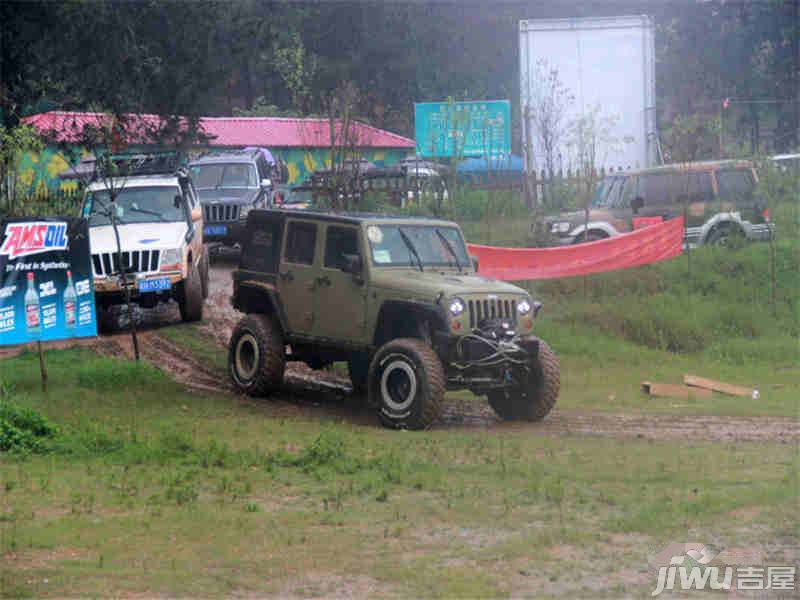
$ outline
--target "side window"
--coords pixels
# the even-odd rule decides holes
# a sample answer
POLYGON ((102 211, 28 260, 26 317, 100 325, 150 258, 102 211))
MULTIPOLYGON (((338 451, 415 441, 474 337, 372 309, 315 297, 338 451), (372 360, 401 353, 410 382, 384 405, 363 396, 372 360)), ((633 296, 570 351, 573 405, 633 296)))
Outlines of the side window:
POLYGON ((689 185, 689 203, 706 202, 713 202, 713 191, 711 179, 711 174, 708 172, 699 172, 690 174, 689 185))
POLYGON ((280 250, 281 232, 282 228, 280 221, 271 223, 255 223, 248 227, 244 236, 245 240, 241 258, 242 269, 274 273, 278 271, 278 258, 280 250))
POLYGON ((681 180, 681 175, 668 174, 650 174, 642 177, 643 186, 641 186, 639 195, 644 199, 644 206, 663 206, 668 205, 678 200, 681 180))
POLYGON ((721 201, 735 202, 746 201, 752 198, 754 183, 750 171, 745 169, 731 169, 729 170, 721 170, 716 173, 719 194, 721 201))
POLYGON ((311 265, 314 261, 314 256, 316 241, 317 226, 315 224, 300 222, 290 222, 288 228, 286 246, 284 260, 291 263, 311 265))
POLYGON ((358 234, 357 228, 347 227, 328 226, 325 247, 324 267, 329 268, 342 269, 346 264, 345 255, 359 255, 358 234))

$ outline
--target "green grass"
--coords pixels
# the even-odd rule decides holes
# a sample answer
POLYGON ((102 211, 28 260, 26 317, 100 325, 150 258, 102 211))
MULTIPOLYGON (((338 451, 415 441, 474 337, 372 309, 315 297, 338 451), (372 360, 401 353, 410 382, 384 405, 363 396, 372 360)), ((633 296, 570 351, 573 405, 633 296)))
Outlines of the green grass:
MULTIPOLYGON (((582 437, 543 437, 528 430, 447 430, 422 433, 393 432, 328 418, 287 418, 271 403, 241 402, 234 397, 189 393, 152 367, 99 357, 84 349, 47 351, 51 392, 39 391, 37 356, 31 352, 3 362, 2 376, 15 403, 38 411, 61 428, 61 443, 48 456, 0 456, 0 582, 3 595, 54 596, 147 594, 209 596, 244 594, 419 596, 487 596, 531 594, 578 595, 585 585, 574 571, 599 578, 592 596, 617 596, 623 569, 647 570, 646 557, 651 548, 684 538, 689 527, 696 537, 731 546, 752 535, 761 543, 780 535, 797 538, 790 524, 797 520, 797 455, 791 445, 686 443, 582 437), (731 525, 732 512, 754 510, 754 516, 731 525), (565 551, 577 554, 567 567, 559 554, 565 551), (95 379, 85 377, 89 369, 101 374, 95 379)), ((655 579, 648 576, 646 584, 629 583, 621 589, 629 593, 648 592, 655 579)))

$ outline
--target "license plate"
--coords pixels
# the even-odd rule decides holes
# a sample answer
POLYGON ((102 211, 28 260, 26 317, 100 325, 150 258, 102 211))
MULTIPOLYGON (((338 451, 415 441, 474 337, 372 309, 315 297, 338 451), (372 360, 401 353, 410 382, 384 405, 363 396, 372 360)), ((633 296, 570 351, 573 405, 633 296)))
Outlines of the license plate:
POLYGON ((227 225, 206 225, 204 228, 204 235, 227 235, 227 225))
POLYGON ((157 279, 142 279, 138 281, 139 292, 148 292, 169 290, 171 287, 171 282, 169 278, 161 278, 157 279))

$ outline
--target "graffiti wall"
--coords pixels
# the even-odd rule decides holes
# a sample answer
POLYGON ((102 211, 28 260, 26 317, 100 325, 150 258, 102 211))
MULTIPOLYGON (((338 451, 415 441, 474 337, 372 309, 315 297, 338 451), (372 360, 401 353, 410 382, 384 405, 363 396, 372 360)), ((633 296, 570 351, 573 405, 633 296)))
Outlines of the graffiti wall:
MULTIPOLYGON (((22 158, 18 172, 17 189, 20 194, 29 195, 55 189, 70 190, 76 187, 76 181, 61 181, 57 175, 67 169, 70 165, 65 157, 55 149, 48 148, 39 153, 26 153, 22 158)), ((313 171, 330 167, 330 151, 323 148, 272 148, 271 152, 287 164, 289 173, 289 183, 293 184, 305 181, 313 171)), ((380 167, 390 166, 400 161, 408 152, 404 149, 367 149, 362 152, 362 158, 380 167)), ((197 155, 203 151, 198 150, 197 155)))

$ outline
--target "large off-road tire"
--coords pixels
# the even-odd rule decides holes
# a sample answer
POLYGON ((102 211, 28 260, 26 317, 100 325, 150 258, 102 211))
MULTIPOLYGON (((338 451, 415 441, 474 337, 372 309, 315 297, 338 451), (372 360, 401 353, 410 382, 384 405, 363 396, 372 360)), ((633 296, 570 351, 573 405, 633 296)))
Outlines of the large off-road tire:
POLYGON ((199 267, 200 276, 201 280, 202 296, 205 299, 209 296, 209 274, 210 262, 208 249, 204 244, 199 267))
POLYGON ((254 396, 264 396, 282 384, 285 366, 285 347, 282 333, 277 323, 267 315, 259 314, 249 314, 236 325, 230 340, 228 362, 230 376, 237 389, 244 393, 254 396))
POLYGON ((351 357, 348 361, 348 370, 353 390, 353 394, 359 396, 363 395, 367 392, 369 373, 370 362, 368 356, 359 355, 351 357))
POLYGON ((504 420, 519 420, 538 421, 543 419, 551 410, 555 404, 559 393, 560 385, 560 367, 557 357, 546 343, 540 340, 538 358, 531 363, 527 381, 521 381, 519 385, 502 390, 497 390, 489 393, 488 398, 489 403, 496 413, 504 420))
POLYGON ((179 305, 181 317, 184 322, 193 322, 202 320, 204 299, 202 293, 202 284, 199 270, 196 264, 192 264, 189 271, 189 275, 182 283, 182 288, 179 294, 179 305))
POLYGON ((741 247, 745 243, 746 239, 744 231, 737 224, 719 224, 709 234, 706 239, 706 244, 719 247, 724 247, 733 249, 741 247))
POLYGON ((392 428, 417 430, 426 429, 440 416, 445 388, 445 378, 442 365, 437 355, 429 345, 418 339, 402 338, 392 340, 381 346, 374 356, 369 369, 368 392, 370 404, 377 407, 379 418, 384 425, 392 428))

